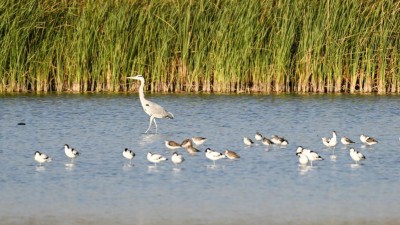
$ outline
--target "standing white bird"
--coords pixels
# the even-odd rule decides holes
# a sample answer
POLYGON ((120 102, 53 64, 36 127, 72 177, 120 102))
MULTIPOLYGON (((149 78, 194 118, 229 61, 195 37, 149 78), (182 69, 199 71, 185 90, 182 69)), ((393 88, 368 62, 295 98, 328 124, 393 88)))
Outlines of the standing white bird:
POLYGON ((149 152, 148 151, 147 156, 148 161, 149 161, 155 164, 156 167, 157 165, 157 163, 167 160, 169 160, 163 156, 159 154, 149 152))
POLYGON ((341 143, 344 145, 348 145, 356 143, 349 138, 347 137, 342 137, 341 139, 341 143))
POLYGON ((364 160, 367 158, 361 153, 357 151, 353 148, 350 148, 350 152, 349 152, 352 159, 358 164, 359 161, 364 160))
POLYGON ((300 164, 303 165, 307 165, 309 161, 308 158, 305 153, 301 152, 295 154, 297 155, 299 159, 298 159, 300 164))
POLYGON ((150 115, 150 120, 148 129, 144 132, 146 133, 150 130, 153 120, 156 128, 156 134, 157 132, 157 124, 155 119, 158 118, 167 118, 172 119, 174 118, 173 114, 167 111, 161 106, 157 104, 146 99, 145 100, 144 93, 144 79, 142 75, 137 75, 133 77, 127 77, 128 79, 132 79, 139 80, 141 83, 139 90, 139 96, 141 104, 146 114, 150 115))
POLYGON ((214 162, 214 167, 215 165, 215 161, 226 157, 224 154, 214 151, 209 148, 208 147, 205 151, 205 155, 206 157, 214 162))
POLYGON ((132 164, 132 162, 131 162, 135 155, 135 153, 127 148, 125 148, 122 155, 127 159, 130 160, 130 164, 132 164))
POLYGON ((328 147, 335 147, 337 144, 337 136, 335 131, 333 131, 332 134, 332 138, 328 138, 324 137, 322 139, 323 144, 328 147))
POLYGON ((250 138, 246 137, 244 137, 243 141, 245 145, 250 146, 254 143, 250 138))
POLYGON ((52 160, 49 156, 43 153, 41 153, 38 151, 36 151, 34 157, 35 161, 39 162, 39 166, 42 166, 42 163, 47 162, 51 162, 52 160))
POLYGON ((311 166, 313 161, 317 161, 324 160, 319 154, 309 149, 304 148, 301 146, 299 146, 296 151, 296 153, 305 154, 310 162, 311 166))
POLYGON ((171 160, 174 164, 176 167, 176 165, 181 163, 185 160, 183 156, 180 154, 176 152, 174 152, 171 158, 171 160))
POLYGON ((74 161, 72 160, 81 154, 73 148, 70 148, 68 144, 65 144, 64 147, 65 154, 71 159, 71 163, 74 161))
POLYGON ((365 135, 361 134, 363 135, 360 135, 360 141, 365 144, 369 145, 373 145, 379 142, 374 138, 370 137, 369 137, 365 135))

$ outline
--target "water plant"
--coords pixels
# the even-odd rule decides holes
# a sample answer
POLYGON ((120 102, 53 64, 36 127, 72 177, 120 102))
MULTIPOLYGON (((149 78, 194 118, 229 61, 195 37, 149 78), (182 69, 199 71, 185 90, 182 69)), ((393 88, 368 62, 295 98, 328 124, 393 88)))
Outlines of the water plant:
POLYGON ((400 41, 400 1, 313 0, 303 1, 268 0, 244 2, 237 0, 206 1, 108 0, 103 2, 76 0, 29 0, 25 1, 9 0, 0 3, 0 92, 44 92, 51 91, 64 92, 137 91, 137 84, 128 81, 125 77, 143 73, 148 84, 146 90, 153 92, 188 92, 251 93, 255 92, 270 93, 274 92, 355 93, 400 93, 400 62, 399 57, 400 41))

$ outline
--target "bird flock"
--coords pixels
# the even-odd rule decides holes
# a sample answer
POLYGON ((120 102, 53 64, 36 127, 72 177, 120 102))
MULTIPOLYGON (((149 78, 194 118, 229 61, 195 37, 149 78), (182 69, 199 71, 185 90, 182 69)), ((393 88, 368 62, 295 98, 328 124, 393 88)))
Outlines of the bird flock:
MULTIPOLYGON (((169 158, 159 153, 147 152, 147 160, 155 166, 161 162, 170 160, 175 166, 177 166, 185 161, 185 159, 181 153, 178 153, 178 149, 184 148, 190 156, 198 154, 203 151, 198 149, 198 146, 203 144, 208 139, 203 137, 194 137, 185 139, 181 143, 171 140, 165 140, 165 146, 169 149, 174 151, 169 158)), ((301 146, 297 146, 295 155, 298 157, 299 166, 304 166, 308 165, 313 166, 313 162, 325 160, 318 152, 301 146)), ((217 161, 221 159, 227 158, 231 160, 236 160, 241 158, 237 153, 229 149, 225 149, 224 152, 219 152, 207 147, 204 151, 205 158, 210 159, 215 167, 217 161)), ((257 131, 255 135, 255 140, 260 142, 265 145, 287 146, 289 144, 288 140, 277 135, 272 135, 271 138, 264 137, 257 131)), ((346 146, 351 146, 349 149, 349 157, 357 164, 366 159, 366 157, 352 146, 355 142, 346 137, 341 137, 341 143, 346 146)), ((77 150, 65 143, 64 148, 65 155, 71 160, 69 165, 73 165, 74 161, 80 154, 77 150)), ((329 148, 334 149, 338 144, 336 131, 333 131, 331 138, 323 137, 322 140, 323 145, 329 148)), ((34 159, 41 167, 45 163, 51 162, 52 158, 46 154, 35 150, 34 159)), ((136 155, 132 150, 125 148, 122 152, 122 156, 129 161, 128 165, 132 165, 132 161, 136 155)), ((360 135, 360 141, 364 144, 370 146, 378 143, 377 139, 364 135, 360 135)), ((244 146, 249 147, 256 144, 250 137, 244 137, 243 142, 244 146)))
MULTIPOLYGON (((193 145, 199 146, 204 143, 208 139, 203 137, 194 137, 183 140, 180 144, 174 141, 165 141, 165 145, 168 149, 175 150, 182 148, 186 149, 189 154, 193 155, 202 152, 193 145)), ((213 161, 215 166, 215 161, 223 158, 236 159, 241 158, 236 152, 226 149, 224 153, 220 153, 209 148, 206 148, 205 153, 205 157, 213 161)), ((168 160, 168 158, 159 153, 147 152, 146 158, 150 163, 154 163, 154 166, 157 166, 157 164, 168 160)), ((65 143, 64 148, 65 155, 70 159, 70 163, 65 165, 72 166, 75 158, 77 158, 80 154, 77 150, 71 147, 65 143)), ((46 154, 36 151, 34 154, 34 160, 38 162, 40 167, 46 162, 51 162, 52 158, 46 154)), ((186 160, 181 154, 174 150, 170 159, 172 163, 176 166, 186 160)), ((129 165, 132 165, 132 160, 137 155, 131 150, 125 148, 122 152, 122 156, 127 160, 129 160, 129 165)))

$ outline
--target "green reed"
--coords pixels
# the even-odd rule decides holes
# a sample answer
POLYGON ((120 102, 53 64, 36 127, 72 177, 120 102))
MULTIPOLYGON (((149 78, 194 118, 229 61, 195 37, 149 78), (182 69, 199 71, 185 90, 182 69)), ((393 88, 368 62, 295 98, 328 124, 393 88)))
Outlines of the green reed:
POLYGON ((110 92, 135 91, 139 83, 127 80, 128 75, 143 74, 146 78, 147 90, 153 92, 188 92, 251 93, 256 92, 269 93, 273 92, 324 93, 400 93, 400 62, 399 58, 400 40, 400 3, 396 1, 317 0, 303 1, 265 0, 245 2, 237 0, 205 1, 108 0, 103 2, 75 0, 69 1, 46 0, 42 1, 30 0, 24 1, 0 1, 0 92, 43 92, 50 91, 93 92, 106 91, 110 92))

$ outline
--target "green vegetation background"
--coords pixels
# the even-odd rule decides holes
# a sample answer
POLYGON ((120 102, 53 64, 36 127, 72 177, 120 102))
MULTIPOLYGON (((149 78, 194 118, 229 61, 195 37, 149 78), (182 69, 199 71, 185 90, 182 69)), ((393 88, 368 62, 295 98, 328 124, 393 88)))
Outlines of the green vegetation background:
POLYGON ((146 0, 85 1, 81 0, 28 0, 24 1, 10 0, 0 0, 0 92, 10 92, 75 91, 79 92, 98 91, 135 91, 138 83, 126 80, 127 76, 141 74, 145 75, 148 91, 157 92, 264 92, 300 92, 399 93, 400 89, 400 37, 400 1, 352 0, 266 0, 260 1, 222 0, 146 0))

